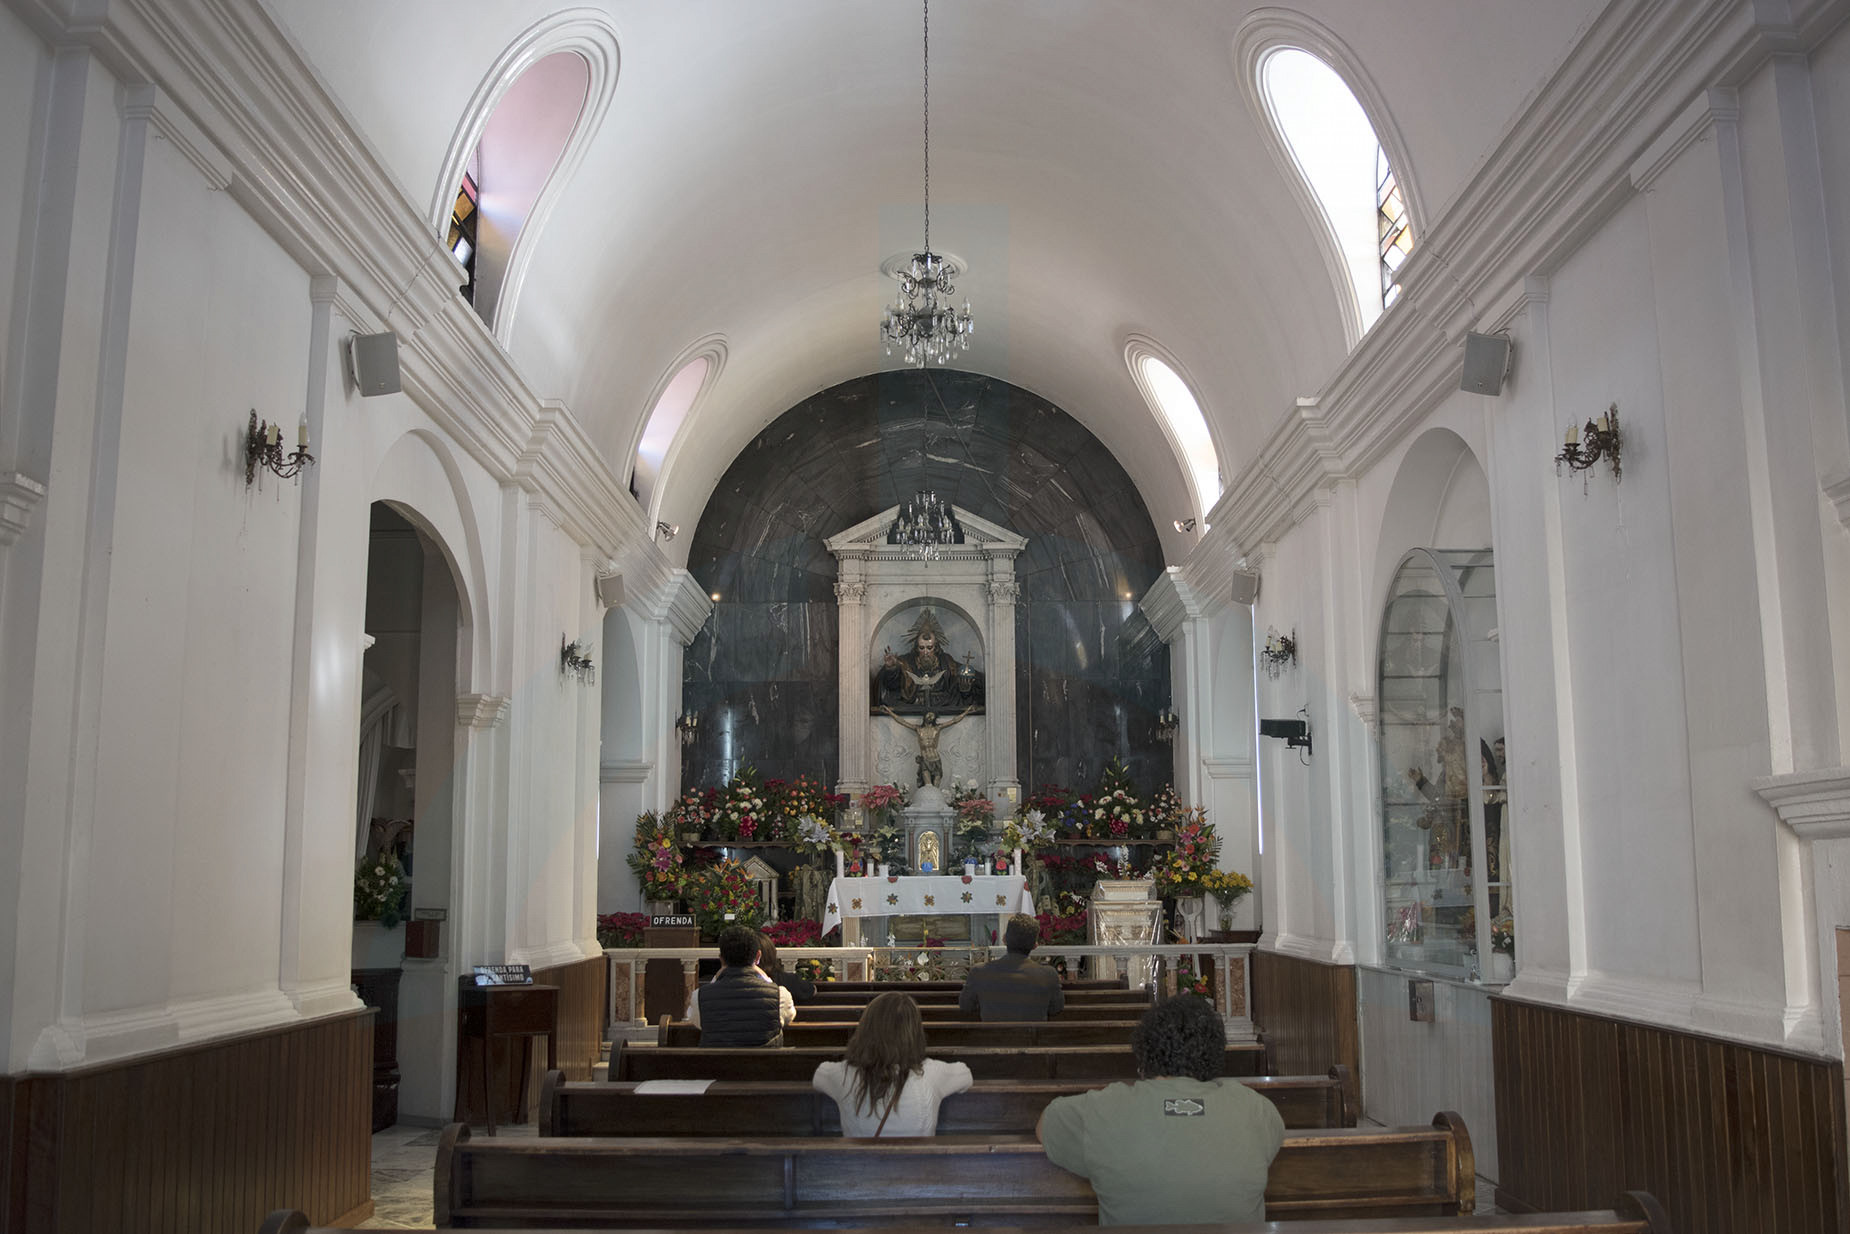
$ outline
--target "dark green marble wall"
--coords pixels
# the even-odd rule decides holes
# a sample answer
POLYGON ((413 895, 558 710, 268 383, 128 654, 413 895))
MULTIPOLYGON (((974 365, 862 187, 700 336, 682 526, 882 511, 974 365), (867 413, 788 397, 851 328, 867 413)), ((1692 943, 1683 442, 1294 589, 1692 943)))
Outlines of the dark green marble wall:
POLYGON ((684 707, 701 713, 700 737, 684 751, 683 787, 715 786, 743 765, 786 780, 805 772, 832 784, 838 773, 836 569, 822 541, 923 489, 1029 538, 1016 566, 1022 594, 1017 611, 1018 772, 1027 792, 1052 784, 1088 788, 1108 759, 1122 755, 1146 790, 1170 779, 1170 750, 1155 737, 1155 715, 1169 700, 1168 652, 1134 604, 1164 569, 1155 525, 1126 472, 1092 434, 1059 408, 1003 381, 961 372, 913 370, 860 377, 820 393, 784 413, 742 450, 717 486, 694 533, 688 567, 707 591, 721 593, 714 615, 684 656, 684 707))

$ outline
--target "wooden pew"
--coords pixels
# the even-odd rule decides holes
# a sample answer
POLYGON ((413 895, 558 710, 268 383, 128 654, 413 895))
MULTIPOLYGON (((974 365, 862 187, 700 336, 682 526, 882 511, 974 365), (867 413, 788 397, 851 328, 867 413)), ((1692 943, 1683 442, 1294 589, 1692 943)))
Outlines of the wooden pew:
MULTIPOLYGON (((657 1079, 772 1080, 809 1082, 819 1062, 843 1057, 841 1047, 727 1048, 636 1046, 619 1041, 614 1048, 606 1079, 612 1082, 657 1079)), ((1032 1050, 997 1047, 933 1047, 932 1058, 968 1063, 975 1079, 1006 1079, 1074 1081, 1135 1079, 1138 1072, 1129 1045, 1040 1047, 1032 1050)), ((1222 1074, 1238 1076, 1263 1075, 1264 1049, 1259 1044, 1228 1044, 1222 1074)))
MULTIPOLYGON (((933 981, 837 981, 821 983, 830 989, 848 992, 865 992, 876 994, 896 989, 910 992, 959 991, 964 983, 960 980, 937 980, 933 981)), ((1068 997, 1083 992, 1124 992, 1133 990, 1123 978, 1105 979, 1063 979, 1062 986, 1068 997)))
MULTIPOLYGON (((1057 1022, 1112 1020, 1135 1020, 1149 1007, 1148 1002, 1140 1000, 1135 1002, 1070 1004, 1050 1019, 1057 1022)), ((857 1022, 865 1009, 865 1004, 811 1003, 797 1005, 797 1023, 839 1022, 857 1022)), ((938 1003, 918 1003, 918 1009, 925 1023, 961 1020, 966 1016, 954 1001, 938 1003)))
MULTIPOLYGON (((538 1116, 539 1134, 544 1137, 625 1136, 825 1136, 841 1134, 837 1103, 805 1082, 749 1081, 717 1082, 701 1095, 637 1092, 634 1083, 566 1082, 562 1072, 551 1070, 541 1088, 538 1116)), ((1108 1082, 985 1081, 943 1100, 939 1114, 939 1134, 1031 1134, 1049 1100, 1101 1087, 1108 1082)), ((1241 1080, 1274 1102, 1289 1129, 1354 1126, 1353 1073, 1339 1064, 1326 1076, 1260 1076, 1241 1080)))
MULTIPOLYGON (((975 1020, 935 1021, 926 1026, 927 1047, 933 1051, 953 1046, 985 1046, 1024 1049, 1046 1046, 1094 1046, 1127 1045, 1137 1021, 1133 1019, 1095 1021, 984 1022, 975 1020)), ((852 1022, 805 1022, 799 1019, 783 1029, 783 1045, 794 1047, 813 1046, 843 1049, 858 1025, 852 1022)), ((665 1019, 658 1027, 657 1045, 671 1047, 699 1046, 702 1032, 696 1024, 665 1019)))
MULTIPOLYGON (((1089 1182, 1052 1164, 1032 1137, 947 1136, 895 1140, 707 1138, 472 1140, 465 1124, 451 1124, 441 1138, 434 1178, 434 1214, 438 1228, 669 1228, 733 1224, 785 1227, 828 1225, 1083 1223, 1097 1218, 1089 1182)), ((1469 1137, 1459 1116, 1446 1111, 1430 1126, 1289 1132, 1267 1180, 1267 1216, 1271 1219, 1455 1215, 1475 1208, 1474 1162, 1469 1137)))
MULTIPOLYGON (((818 983, 816 1002, 834 1005, 865 1005, 883 993, 898 992, 906 994, 921 1005, 957 1005, 961 987, 920 989, 906 983, 893 983, 880 990, 841 990, 838 983, 818 983)), ((1064 1001, 1067 1006, 1089 1006, 1102 1005, 1147 1007, 1151 1001, 1147 991, 1120 989, 1065 990, 1064 1001)))
MULTIPOLYGON (((1212 1225, 1181 1225, 1164 1227, 1164 1234, 1674 1234, 1661 1206, 1648 1192, 1626 1192, 1615 1209, 1578 1212, 1419 1218, 1313 1220, 1246 1222, 1212 1225)), ((361 1234, 359 1230, 313 1227, 299 1210, 279 1210, 268 1215, 257 1234, 361 1234)), ((1096 1224, 1034 1226, 1035 1234, 1094 1234, 1096 1224)), ((884 1227, 888 1234, 937 1234, 943 1226, 899 1225, 884 1227)), ((746 1234, 745 1228, 700 1227, 699 1234, 746 1234)), ((1019 1234, 1023 1227, 990 1227, 991 1234, 1019 1234)), ((546 1230, 530 1229, 528 1234, 547 1234, 546 1230)), ((560 1234, 558 1227, 549 1227, 551 1234, 560 1234)))

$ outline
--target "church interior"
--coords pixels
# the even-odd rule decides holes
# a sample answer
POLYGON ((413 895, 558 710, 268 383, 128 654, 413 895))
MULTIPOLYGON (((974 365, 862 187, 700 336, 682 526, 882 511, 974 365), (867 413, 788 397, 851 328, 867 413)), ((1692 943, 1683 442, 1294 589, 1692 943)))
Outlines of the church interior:
MULTIPOLYGON (((633 851, 640 824, 776 780, 871 833, 889 784, 917 817, 963 818, 974 799, 1014 830, 1112 783, 1212 820, 1241 958, 1263 1076, 1353 1075, 1359 1128, 1469 1127, 1463 1175, 1487 1213, 1602 1211, 1644 1190, 1681 1232, 1850 1232, 1845 1063, 1850 939, 1850 0, 576 0, 0 0, 0 1233, 255 1231, 272 1209, 351 1227, 373 1216, 377 1064, 391 1027, 393 1122, 423 1132, 474 1121, 480 1154, 503 1087, 473 974, 516 967, 557 994, 545 1048, 571 1083, 604 1077, 617 997, 601 920, 661 908, 633 851)), ((958 874, 950 824, 898 837, 907 877, 958 874)), ((964 874, 1026 877, 1003 843, 964 874)), ((857 875, 887 858, 846 845, 857 875)))

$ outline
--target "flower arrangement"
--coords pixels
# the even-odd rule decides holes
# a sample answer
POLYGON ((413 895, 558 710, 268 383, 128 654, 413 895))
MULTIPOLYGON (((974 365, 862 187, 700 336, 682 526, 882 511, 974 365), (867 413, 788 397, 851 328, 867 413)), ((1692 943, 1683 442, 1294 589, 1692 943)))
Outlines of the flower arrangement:
POLYGON ((982 795, 974 783, 957 790, 950 801, 956 816, 955 830, 958 856, 967 859, 980 856, 984 846, 990 838, 990 831, 996 812, 994 803, 982 795))
POLYGON ((863 792, 860 803, 871 819, 883 818, 887 812, 896 806, 904 806, 906 794, 894 784, 874 785, 863 792))
POLYGON ((784 816, 794 823, 805 817, 812 817, 826 822, 834 817, 839 798, 827 791, 826 787, 805 773, 784 788, 782 804, 784 816))
POLYGON ((1490 938, 1493 951, 1514 956, 1514 928, 1513 917, 1500 917, 1492 921, 1490 928, 1490 938))
POLYGON ((1165 785, 1155 793, 1144 809, 1146 821, 1153 834, 1179 829, 1187 820, 1187 810, 1172 785, 1165 785))
POLYGON ((721 794, 714 821, 720 839, 748 841, 767 838, 770 827, 770 798, 754 767, 746 767, 730 780, 721 794))
POLYGON ((1201 876, 1200 891, 1214 896, 1224 912, 1251 890, 1253 885, 1251 879, 1242 872, 1217 869, 1211 869, 1201 876))
POLYGON ((792 837, 797 848, 805 854, 813 855, 831 850, 837 845, 838 836, 829 825, 814 815, 804 815, 797 820, 792 837))
POLYGON ((1133 880, 1145 877, 1145 872, 1139 870, 1131 860, 1113 860, 1105 853, 1095 853, 1085 859, 1085 864, 1089 866, 1096 879, 1133 880))
POLYGON ((1037 793, 1026 802, 1031 809, 1040 811, 1056 840, 1060 835, 1077 836, 1084 834, 1085 820, 1079 799, 1071 790, 1058 786, 1048 786, 1037 793))
POLYGON ((1045 814, 1039 808, 1031 808, 1024 813, 1010 818, 1004 825, 1001 847, 1005 850, 1012 852, 1018 849, 1025 853, 1036 852, 1052 844, 1055 839, 1055 828, 1047 822, 1045 814))
POLYGON ((1083 898, 1068 894, 1057 894, 1050 911, 1038 913, 1036 919, 1040 927, 1040 943, 1044 945, 1054 943, 1085 944, 1088 936, 1089 910, 1083 898))
POLYGON ((409 880, 397 855, 387 850, 356 865, 354 888, 354 914, 357 921, 377 921, 386 929, 395 928, 405 917, 405 906, 409 890, 409 880))
POLYGON ((684 843, 694 842, 705 833, 712 820, 706 796, 698 792, 689 792, 672 804, 663 816, 664 828, 671 836, 684 843))
POLYGON ((771 923, 763 929, 763 933, 778 948, 815 946, 821 937, 820 923, 812 919, 801 918, 771 923))
POLYGON ((677 845, 674 824, 663 820, 653 810, 637 816, 634 835, 634 850, 625 860, 638 879, 644 900, 669 901, 679 898, 684 871, 684 856, 677 845))
POLYGON ((1221 873, 1218 869, 1220 841, 1202 808, 1197 807, 1187 812, 1187 819, 1177 833, 1176 846, 1152 867, 1159 895, 1166 897, 1195 896, 1210 890, 1209 883, 1216 881, 1221 873))
POLYGON ((716 935, 731 925, 756 926, 763 917, 763 909, 754 883, 741 862, 722 861, 690 871, 683 883, 684 897, 703 934, 716 935))
POLYGON ((1176 993, 1193 995, 1205 998, 1211 998, 1211 990, 1206 975, 1195 972, 1192 958, 1186 955, 1178 958, 1176 969, 1176 993))
POLYGON ((1145 816, 1128 769, 1122 760, 1114 757, 1101 774, 1098 785, 1088 804, 1088 832, 1094 837, 1117 842, 1148 834, 1145 816))
POLYGON ((643 930, 649 925, 649 916, 643 913, 614 913, 598 915, 597 920, 597 938, 600 946, 608 948, 635 948, 643 945, 643 930))

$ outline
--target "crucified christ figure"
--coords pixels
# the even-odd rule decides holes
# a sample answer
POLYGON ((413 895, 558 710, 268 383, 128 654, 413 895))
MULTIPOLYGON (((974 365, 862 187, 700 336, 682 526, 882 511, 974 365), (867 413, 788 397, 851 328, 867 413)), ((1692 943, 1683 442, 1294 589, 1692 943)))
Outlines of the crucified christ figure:
POLYGON ((889 706, 883 706, 882 710, 902 725, 916 732, 920 750, 916 758, 919 769, 919 784, 939 785, 943 774, 939 743, 940 732, 965 718, 975 708, 969 707, 949 720, 939 723, 935 713, 927 712, 919 722, 910 721, 899 715, 889 706))

